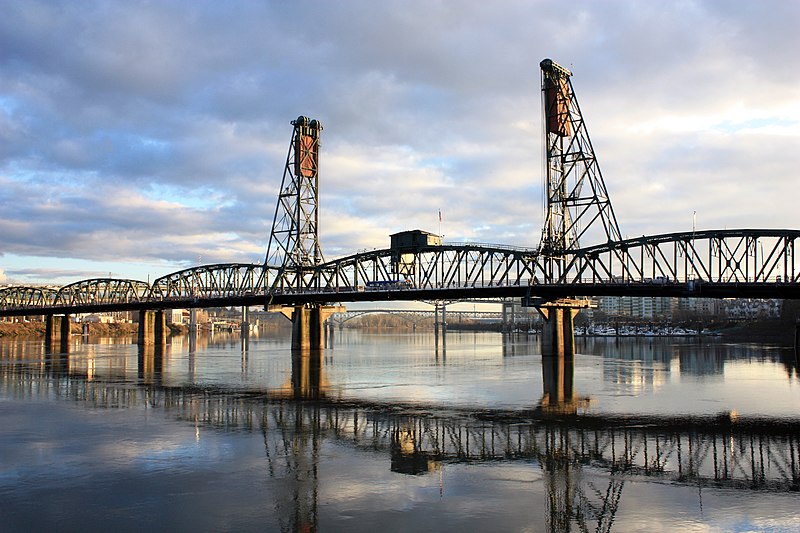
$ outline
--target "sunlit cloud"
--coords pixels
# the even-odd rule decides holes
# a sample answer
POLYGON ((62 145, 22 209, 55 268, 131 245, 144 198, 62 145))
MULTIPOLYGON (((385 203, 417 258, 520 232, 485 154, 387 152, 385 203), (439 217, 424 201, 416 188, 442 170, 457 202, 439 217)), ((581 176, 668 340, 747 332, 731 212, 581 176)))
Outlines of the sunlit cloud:
POLYGON ((703 227, 798 227, 794 204, 800 130, 800 74, 796 22, 800 8, 792 2, 679 3, 577 2, 568 13, 556 3, 446 4, 349 1, 318 5, 236 2, 223 7, 213 2, 64 3, 7 1, 0 24, 0 203, 0 264, 8 272, 21 266, 2 262, 4 257, 33 257, 47 269, 66 258, 94 262, 97 270, 142 272, 141 264, 177 269, 199 261, 256 261, 263 257, 286 160, 292 120, 303 113, 323 121, 320 169, 320 236, 326 257, 338 257, 360 249, 386 246, 389 233, 416 228, 444 234, 446 240, 536 246, 542 222, 542 162, 539 60, 549 56, 573 70, 574 85, 623 234, 638 235, 686 230, 693 212, 703 227))

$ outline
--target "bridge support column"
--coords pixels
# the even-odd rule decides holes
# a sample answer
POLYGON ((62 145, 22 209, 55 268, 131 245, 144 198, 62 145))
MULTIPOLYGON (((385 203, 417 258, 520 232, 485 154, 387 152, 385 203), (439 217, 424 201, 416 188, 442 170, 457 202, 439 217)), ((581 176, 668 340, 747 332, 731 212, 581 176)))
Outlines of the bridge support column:
POLYGON ((311 305, 307 306, 281 307, 279 311, 292 321, 293 326, 292 333, 292 350, 317 350, 322 351, 324 347, 324 322, 334 313, 347 311, 343 306, 332 306, 311 305))
POLYGON ((143 310, 139 312, 138 346, 153 345, 159 346, 164 344, 165 340, 166 323, 164 310, 143 310))
POLYGON ((335 326, 333 321, 331 319, 327 319, 324 323, 325 339, 325 347, 330 349, 334 349, 335 326))
POLYGON ((249 320, 249 308, 243 305, 241 313, 240 335, 243 339, 249 336, 250 329, 249 320))
MULTIPOLYGON (((198 328, 197 319, 197 308, 191 308, 189 312, 189 331, 196 332, 198 328)), ((212 329, 213 332, 213 326, 212 329)))
POLYGON ((588 301, 584 300, 565 299, 540 305, 537 309, 543 318, 542 340, 541 349, 543 357, 566 357, 570 359, 574 358, 574 318, 581 308, 588 307, 588 301))
POLYGON ((46 315, 45 334, 45 345, 46 351, 50 352, 54 351, 56 345, 56 341, 59 341, 59 352, 68 352, 70 331, 70 319, 69 315, 46 315))
POLYGON ((512 302, 502 302, 502 324, 501 328, 503 332, 511 332, 515 330, 516 320, 514 310, 514 306, 512 302))
POLYGON ((312 307, 296 307, 292 314, 293 329, 292 334, 292 350, 301 349, 319 350, 323 348, 322 318, 319 306, 312 307))

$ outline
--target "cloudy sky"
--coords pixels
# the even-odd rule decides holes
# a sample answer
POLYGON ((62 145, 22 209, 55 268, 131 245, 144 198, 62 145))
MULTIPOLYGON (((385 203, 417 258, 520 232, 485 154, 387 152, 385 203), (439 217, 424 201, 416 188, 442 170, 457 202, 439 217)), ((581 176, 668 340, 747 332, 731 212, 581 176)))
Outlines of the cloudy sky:
POLYGON ((107 276, 147 279, 200 263, 263 261, 291 133, 290 121, 302 113, 324 123, 320 179, 321 242, 327 260, 363 249, 387 247, 389 233, 417 228, 445 234, 445 240, 536 246, 542 226, 542 156, 539 62, 547 56, 573 70, 572 81, 624 236, 691 230, 694 211, 698 229, 749 227, 800 228, 797 210, 800 158, 800 2, 790 1, 430 1, 80 1, 0 0, 0 283, 68 283, 82 278, 107 276))

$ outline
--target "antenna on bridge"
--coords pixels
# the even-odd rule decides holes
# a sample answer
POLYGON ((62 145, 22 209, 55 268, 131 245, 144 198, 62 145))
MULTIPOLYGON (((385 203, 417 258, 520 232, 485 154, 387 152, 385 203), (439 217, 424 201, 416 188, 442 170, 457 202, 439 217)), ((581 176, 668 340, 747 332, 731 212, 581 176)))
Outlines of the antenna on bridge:
POLYGON ((283 267, 284 284, 300 287, 303 281, 303 271, 310 269, 324 261, 318 239, 318 180, 320 137, 323 125, 318 120, 301 116, 292 121, 293 131, 267 249, 265 265, 283 267))
POLYGON ((599 218, 609 242, 621 240, 621 234, 617 222, 570 79, 573 73, 550 59, 545 59, 540 63, 542 80, 542 100, 546 159, 545 182, 545 217, 540 249, 542 255, 555 259, 562 258, 565 252, 579 248, 579 240, 599 218))

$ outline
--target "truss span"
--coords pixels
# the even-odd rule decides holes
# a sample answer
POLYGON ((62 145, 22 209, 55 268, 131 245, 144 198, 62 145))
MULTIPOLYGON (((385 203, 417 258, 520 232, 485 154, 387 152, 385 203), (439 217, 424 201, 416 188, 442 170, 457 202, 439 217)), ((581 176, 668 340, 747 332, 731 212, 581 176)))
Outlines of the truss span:
POLYGON ((150 294, 150 286, 147 282, 129 279, 97 278, 80 281, 60 288, 53 303, 57 307, 69 307, 105 304, 112 305, 142 302, 148 299, 150 294))
POLYGON ((88 279, 64 286, 59 289, 55 299, 54 306, 59 307, 64 307, 103 304, 111 305, 145 301, 150 295, 150 285, 145 281, 130 279, 96 278, 98 279, 88 279))
POLYGON ((800 263, 796 246, 800 230, 738 229, 664 234, 624 240, 578 250, 571 254, 557 281, 564 283, 594 282, 633 283, 669 283, 746 284, 799 283, 800 279, 800 263))
POLYGON ((639 295, 727 297, 800 298, 800 261, 796 244, 800 236, 800 230, 767 230, 745 229, 664 234, 623 240, 576 250, 558 259, 547 258, 536 250, 468 244, 419 247, 407 250, 385 249, 356 254, 315 266, 302 272, 303 285, 297 286, 283 267, 235 263, 208 265, 178 271, 158 279, 151 286, 142 281, 118 279, 89 279, 57 289, 38 287, 8 287, 0 290, 0 311, 5 315, 69 308, 98 311, 104 306, 176 307, 194 302, 198 305, 253 304, 268 301, 290 306, 315 301, 374 301, 381 300, 470 299, 517 296, 550 298, 572 295, 639 295))
POLYGON ((468 245, 429 246, 406 251, 387 249, 357 254, 321 265, 318 270, 321 290, 367 292, 378 287, 388 292, 412 289, 462 289, 467 288, 559 286, 581 288, 581 295, 591 295, 594 289, 603 294, 637 285, 681 285, 683 290, 704 286, 750 286, 754 288, 778 285, 800 285, 800 264, 796 243, 800 235, 799 230, 764 230, 746 229, 664 234, 624 240, 576 250, 568 254, 565 261, 553 261, 534 250, 468 245))
POLYGON ((29 308, 52 306, 55 301, 58 289, 53 287, 12 286, 0 289, 0 309, 29 308))
POLYGON ((255 296, 264 292, 266 273, 270 270, 259 264, 226 263, 201 266, 191 268, 172 273, 157 279, 153 283, 150 296, 153 301, 174 300, 206 300, 255 296))
POLYGON ((475 288, 528 284, 533 280, 543 280, 545 275, 541 258, 533 249, 494 247, 467 244, 421 247, 410 251, 386 249, 352 255, 322 265, 318 268, 322 290, 367 292, 377 289, 392 291, 420 289, 475 288))

